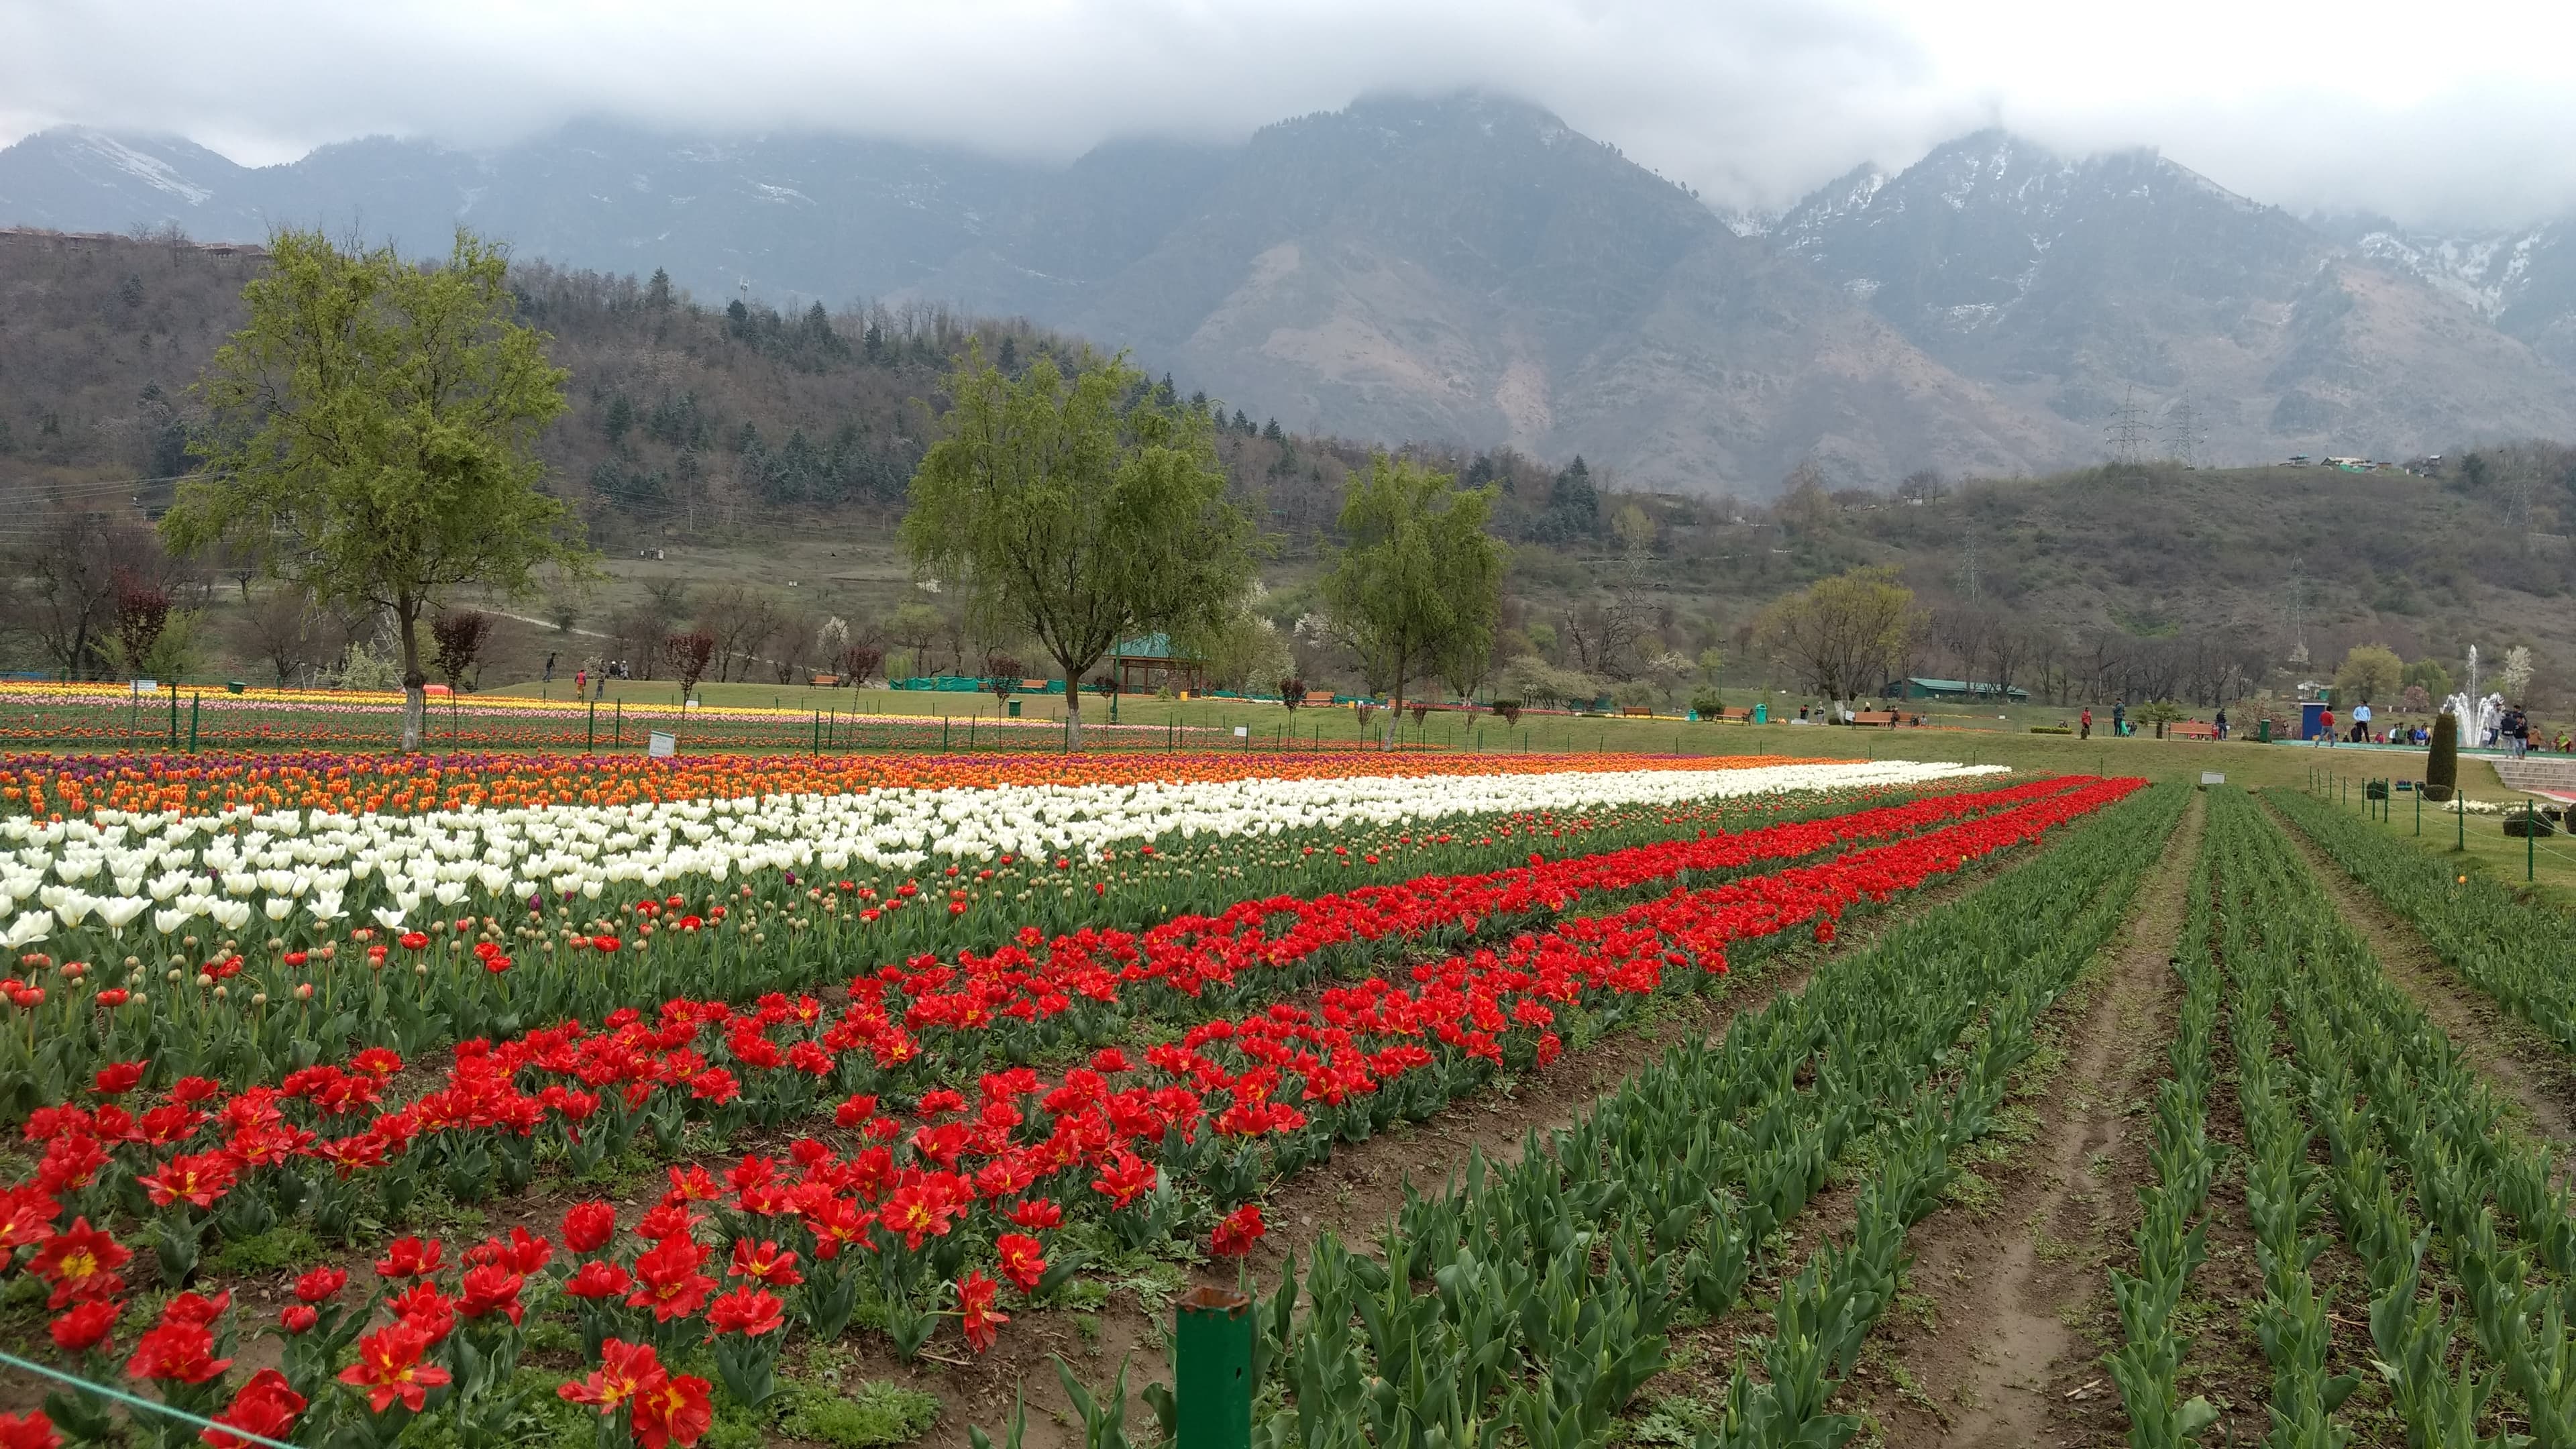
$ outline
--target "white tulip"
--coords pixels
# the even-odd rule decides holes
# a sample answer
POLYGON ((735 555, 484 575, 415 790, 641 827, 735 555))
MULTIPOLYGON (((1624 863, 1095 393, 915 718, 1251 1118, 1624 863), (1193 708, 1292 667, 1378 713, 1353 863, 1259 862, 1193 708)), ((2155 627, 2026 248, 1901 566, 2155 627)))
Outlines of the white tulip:
POLYGON ((28 913, 17 917, 0 936, 0 946, 12 950, 23 948, 49 936, 53 928, 53 917, 49 914, 28 913))

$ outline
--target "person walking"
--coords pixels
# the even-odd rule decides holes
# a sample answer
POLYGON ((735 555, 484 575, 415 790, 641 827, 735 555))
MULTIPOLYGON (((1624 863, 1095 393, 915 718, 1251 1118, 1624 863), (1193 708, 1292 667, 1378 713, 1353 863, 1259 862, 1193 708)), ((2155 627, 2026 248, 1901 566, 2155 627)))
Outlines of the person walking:
POLYGON ((2366 743, 2371 739, 2372 710, 2368 702, 2365 700, 2356 704, 2352 713, 2352 721, 2356 730, 2355 741, 2366 743))
POLYGON ((2079 739, 2089 740, 2093 722, 2092 712, 2088 704, 2081 712, 2079 724, 2079 739))
POLYGON ((2224 741, 2229 738, 2229 721, 2226 713, 2222 707, 2217 712, 2214 719, 2217 739, 2224 741))
POLYGON ((586 694, 587 686, 588 670, 584 667, 576 670, 576 685, 575 697, 578 701, 586 694))
POLYGON ((2501 723, 2502 733, 2513 758, 2522 758, 2528 750, 2528 717, 2518 704, 2507 708, 2501 723))
POLYGON ((2336 724, 2332 710, 2328 708, 2320 711, 2317 740, 2329 748, 2337 744, 2336 733, 2336 724))
POLYGON ((555 652, 549 652, 543 667, 543 682, 550 683, 557 663, 557 656, 555 652))
POLYGON ((2127 733, 2125 701, 2115 702, 2112 714, 2112 726, 2114 737, 2126 737, 2127 733))

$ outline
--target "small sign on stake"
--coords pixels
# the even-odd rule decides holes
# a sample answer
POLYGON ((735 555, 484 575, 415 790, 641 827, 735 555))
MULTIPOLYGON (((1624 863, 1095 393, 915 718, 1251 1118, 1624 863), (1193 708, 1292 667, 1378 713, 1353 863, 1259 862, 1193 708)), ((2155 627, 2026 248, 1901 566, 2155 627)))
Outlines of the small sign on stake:
POLYGON ((2222 785, 2226 782, 2224 772, 2211 771, 2203 771, 2200 782, 2204 785, 2222 785))
POLYGON ((676 739, 673 734, 659 731, 651 731, 648 740, 648 758, 672 758, 676 752, 676 739))

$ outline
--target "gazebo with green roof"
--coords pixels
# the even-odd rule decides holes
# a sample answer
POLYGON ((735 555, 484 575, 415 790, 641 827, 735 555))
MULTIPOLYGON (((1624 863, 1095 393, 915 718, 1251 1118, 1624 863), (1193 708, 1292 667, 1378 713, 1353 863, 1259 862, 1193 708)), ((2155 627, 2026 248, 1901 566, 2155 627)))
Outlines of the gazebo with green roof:
POLYGON ((1206 661, 1177 653, 1167 633, 1158 632, 1122 642, 1111 651, 1107 661, 1121 693, 1155 693, 1166 687, 1197 694, 1204 691, 1206 661))

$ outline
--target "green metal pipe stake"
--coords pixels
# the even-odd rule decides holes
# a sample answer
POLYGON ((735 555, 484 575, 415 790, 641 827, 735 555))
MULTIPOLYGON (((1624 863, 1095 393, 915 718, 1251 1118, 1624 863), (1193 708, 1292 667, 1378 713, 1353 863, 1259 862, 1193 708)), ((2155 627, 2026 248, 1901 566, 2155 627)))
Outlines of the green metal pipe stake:
POLYGON ((2536 863, 2536 825, 2535 802, 2526 798, 2526 882, 2533 881, 2536 863))
POLYGON ((1241 1293, 1204 1285, 1177 1300, 1175 1310, 1174 1355, 1176 1415, 1175 1449, 1249 1449, 1253 1388, 1250 1369, 1255 1328, 1250 1299, 1241 1293))

